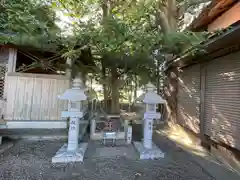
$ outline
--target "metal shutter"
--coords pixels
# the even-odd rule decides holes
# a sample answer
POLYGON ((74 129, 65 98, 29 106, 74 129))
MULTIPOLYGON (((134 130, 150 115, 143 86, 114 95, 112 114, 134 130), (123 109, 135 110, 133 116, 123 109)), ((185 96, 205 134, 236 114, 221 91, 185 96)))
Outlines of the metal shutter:
POLYGON ((235 148, 240 149, 240 51, 223 57, 221 57, 209 62, 206 67, 206 80, 204 102, 204 133, 214 140, 222 142, 230 146, 235 148))
POLYGON ((178 90, 178 94, 177 98, 178 102, 178 115, 177 120, 178 118, 178 123, 183 126, 198 134, 200 131, 199 115, 200 99, 200 66, 201 65, 197 64, 182 69, 179 76, 178 90))

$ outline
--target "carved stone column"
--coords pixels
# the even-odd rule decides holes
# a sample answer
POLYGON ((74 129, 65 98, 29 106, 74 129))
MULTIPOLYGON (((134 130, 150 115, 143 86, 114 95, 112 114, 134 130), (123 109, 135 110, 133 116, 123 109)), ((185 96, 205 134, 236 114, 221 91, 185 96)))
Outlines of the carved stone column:
POLYGON ((61 148, 57 151, 56 155, 52 158, 52 163, 65 162, 63 163, 72 162, 83 161, 84 155, 87 148, 88 143, 80 143, 79 145, 79 137, 78 139, 79 133, 79 125, 80 120, 83 116, 82 108, 80 108, 77 104, 82 102, 83 101, 87 98, 81 86, 82 85, 81 80, 80 78, 76 78, 73 80, 73 84, 71 89, 66 90, 63 94, 59 96, 59 99, 63 100, 67 100, 69 102, 68 109, 67 111, 62 111, 62 112, 61 116, 70 119, 69 127, 68 140, 68 144, 66 144, 61 148))
POLYGON ((146 111, 144 114, 144 126, 143 130, 144 135, 143 142, 134 142, 134 146, 135 146, 140 155, 140 159, 149 159, 162 158, 164 157, 164 153, 154 144, 152 140, 153 126, 153 120, 161 118, 160 117, 160 113, 156 113, 156 105, 159 104, 165 103, 165 99, 164 101, 158 94, 154 92, 155 87, 150 83, 148 83, 146 89, 147 87, 147 91, 143 100, 143 101, 146 105, 146 111))

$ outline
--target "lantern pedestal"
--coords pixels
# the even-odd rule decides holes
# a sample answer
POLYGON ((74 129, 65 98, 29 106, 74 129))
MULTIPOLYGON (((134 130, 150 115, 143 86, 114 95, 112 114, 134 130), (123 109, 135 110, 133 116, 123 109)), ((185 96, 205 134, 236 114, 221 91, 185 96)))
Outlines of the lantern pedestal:
POLYGON ((68 143, 63 145, 57 152, 55 156, 52 159, 52 163, 59 163, 78 162, 82 162, 84 157, 85 152, 87 149, 88 143, 80 143, 79 145, 79 137, 78 139, 79 133, 79 123, 80 119, 82 116, 82 112, 77 111, 73 112, 69 111, 63 111, 62 113, 62 117, 70 117, 70 123, 68 135, 68 143))
POLYGON ((164 157, 164 153, 153 143, 152 139, 152 135, 153 131, 152 132, 153 124, 153 119, 158 118, 160 118, 160 114, 158 113, 153 112, 153 113, 146 112, 144 115, 144 135, 143 142, 135 142, 133 143, 135 147, 139 154, 140 160, 149 159, 165 158, 164 157))
POLYGON ((164 153, 153 143, 152 142, 152 147, 151 149, 144 147, 143 143, 141 142, 133 142, 134 145, 139 154, 140 160, 153 159, 164 158, 164 153))
POLYGON ((55 156, 52 159, 52 163, 59 163, 78 162, 82 162, 84 157, 85 152, 87 149, 88 143, 80 143, 79 145, 79 137, 78 139, 79 133, 79 123, 80 119, 82 116, 82 112, 78 111, 72 111, 74 112, 69 111, 67 112, 63 111, 62 113, 62 117, 70 117, 69 129, 68 136, 68 143, 63 145, 57 152, 55 156))
POLYGON ((60 163, 77 162, 82 162, 84 157, 85 152, 87 149, 88 143, 80 143, 78 146, 78 148, 74 150, 68 150, 68 144, 64 144, 57 152, 56 154, 52 159, 52 163, 60 163))

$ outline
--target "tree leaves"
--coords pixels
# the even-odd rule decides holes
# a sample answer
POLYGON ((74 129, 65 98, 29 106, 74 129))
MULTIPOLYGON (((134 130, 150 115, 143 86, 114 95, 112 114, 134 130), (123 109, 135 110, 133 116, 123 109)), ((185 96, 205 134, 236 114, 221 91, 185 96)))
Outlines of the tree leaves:
POLYGON ((42 49, 47 49, 50 51, 54 51, 56 52, 61 38, 60 36, 60 28, 54 23, 57 19, 55 13, 48 5, 45 1, 21 0, 14 0, 10 1, 3 1, 0 5, 1 12, 0 13, 0 30, 3 34, 0 34, 1 38, 0 37, 1 43, 12 43, 18 45, 28 46, 37 48, 42 49))

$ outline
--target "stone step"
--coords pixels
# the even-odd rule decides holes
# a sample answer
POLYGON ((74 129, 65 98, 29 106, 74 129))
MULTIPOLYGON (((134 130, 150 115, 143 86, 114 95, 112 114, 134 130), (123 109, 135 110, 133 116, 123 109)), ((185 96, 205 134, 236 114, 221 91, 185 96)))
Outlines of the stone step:
MULTIPOLYGON (((0 132, 0 136, 4 137, 8 137, 14 139, 20 139, 37 140, 41 140, 60 139, 67 139, 68 135, 68 129, 1 129, 0 132)), ((87 130, 87 124, 83 125, 80 126, 79 137, 80 141, 82 139, 87 130)))
POLYGON ((39 134, 44 135, 61 134, 61 135, 63 134, 67 134, 67 129, 1 129, 0 134, 2 136, 20 135, 34 135, 39 134))

